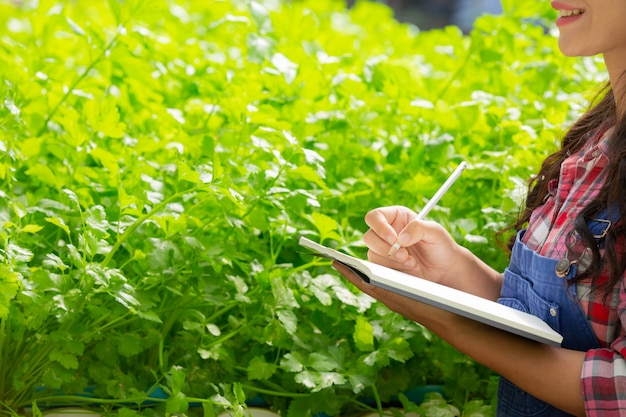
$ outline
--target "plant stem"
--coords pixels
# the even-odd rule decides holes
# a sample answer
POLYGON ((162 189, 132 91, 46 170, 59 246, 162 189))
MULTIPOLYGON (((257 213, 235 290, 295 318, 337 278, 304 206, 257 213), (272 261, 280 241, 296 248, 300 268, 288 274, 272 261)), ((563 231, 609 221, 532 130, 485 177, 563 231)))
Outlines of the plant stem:
POLYGON ((311 394, 303 393, 299 393, 285 392, 275 391, 254 386, 245 384, 242 384, 242 387, 251 391, 263 394, 279 397, 302 398, 310 397, 311 394))
POLYGON ((442 100, 444 96, 447 92, 449 88, 452 84, 458 77, 465 68, 469 60, 473 54, 474 44, 473 38, 470 38, 470 44, 467 50, 467 52, 462 63, 458 66, 456 71, 447 79, 445 84, 438 94, 437 101, 442 100))
MULTIPOLYGON (((0 364, 0 369, 7 369, 6 362, 7 358, 4 354, 5 340, 8 344, 6 328, 6 323, 7 319, 0 319, 0 357, 2 361, 1 366, 0 364)), ((0 395, 4 395, 5 389, 5 380, 4 376, 0 378, 0 395)))
MULTIPOLYGON (((119 326, 119 322, 127 319, 127 321, 121 324, 126 324, 135 320, 138 319, 138 316, 134 315, 131 316, 131 313, 127 313, 123 315, 106 322, 106 324, 81 337, 79 340, 81 341, 90 340, 92 336, 101 332, 107 329, 113 328, 119 326)), ((92 324, 92 327, 94 327, 104 320, 102 317, 92 324)), ((103 317, 108 317, 108 315, 103 317)))
MULTIPOLYGON (((154 403, 164 403, 169 399, 167 398, 152 397, 147 395, 133 396, 125 398, 115 399, 76 395, 49 395, 44 397, 35 398, 38 404, 47 403, 50 405, 63 405, 64 403, 93 405, 94 404, 124 405, 133 404, 140 406, 147 402, 154 403)), ((203 398, 190 397, 186 396, 187 402, 202 403, 208 403, 212 404, 215 403, 211 400, 203 398)), ((24 402, 17 407, 18 409, 30 405, 32 402, 24 402)), ((3 405, 12 411, 12 409, 2 402, 0 400, 0 404, 3 405)), ((11 414, 15 416, 20 417, 16 414, 11 414)))
POLYGON ((47 129, 49 123, 58 111, 60 107, 74 91, 81 82, 86 78, 89 73, 103 57, 109 54, 111 49, 112 49, 117 41, 121 31, 119 29, 114 37, 105 47, 97 57, 87 67, 79 77, 75 80, 61 99, 46 118, 41 129, 37 133, 36 137, 40 137, 47 129))
POLYGON ((19 417, 19 415, 15 412, 16 411, 4 402, 0 400, 0 405, 1 405, 7 409, 9 413, 12 417, 19 417))
POLYGON ((375 385, 373 385, 371 386, 373 393, 377 405, 377 409, 378 409, 380 415, 382 416, 382 402, 380 398, 380 394, 379 394, 377 389, 375 385))
POLYGON ((331 262, 325 259, 323 259, 315 258, 315 260, 306 264, 302 265, 301 266, 292 268, 292 272, 298 272, 302 270, 306 270, 314 266, 322 265, 326 265, 330 266, 331 262))
POLYGON ((200 190, 203 187, 196 187, 188 190, 181 191, 169 197, 158 204, 149 212, 138 218, 132 225, 128 227, 115 243, 106 257, 101 263, 102 268, 107 266, 119 248, 137 228, 143 224, 147 220, 165 207, 171 202, 186 194, 200 190))
POLYGON ((213 322, 217 317, 221 316, 229 311, 238 305, 238 303, 234 302, 233 302, 229 305, 225 306, 219 310, 214 313, 205 320, 208 322, 213 322))

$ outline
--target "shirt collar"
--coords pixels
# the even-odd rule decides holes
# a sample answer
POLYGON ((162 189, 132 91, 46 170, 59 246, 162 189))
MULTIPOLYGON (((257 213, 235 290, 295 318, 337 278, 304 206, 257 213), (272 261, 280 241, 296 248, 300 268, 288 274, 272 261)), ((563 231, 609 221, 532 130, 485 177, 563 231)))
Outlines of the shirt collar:
POLYGON ((602 128, 595 134, 591 138, 586 146, 581 151, 581 159, 586 162, 599 158, 601 156, 608 158, 610 143, 614 130, 614 126, 609 128, 602 128))

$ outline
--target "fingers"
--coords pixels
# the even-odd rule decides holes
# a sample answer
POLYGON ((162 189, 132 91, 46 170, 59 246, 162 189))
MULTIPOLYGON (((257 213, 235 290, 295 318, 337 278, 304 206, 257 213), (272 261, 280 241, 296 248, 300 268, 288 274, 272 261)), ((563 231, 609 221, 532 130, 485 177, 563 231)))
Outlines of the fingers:
POLYGON ((368 212, 365 217, 365 222, 380 240, 388 244, 392 244, 397 237, 397 231, 392 226, 397 220, 398 215, 397 211, 390 208, 380 208, 368 212))
POLYGON ((382 302, 385 304, 394 305, 393 298, 402 297, 385 289, 375 286, 364 281, 349 268, 339 262, 334 261, 332 266, 361 291, 382 302))
POLYGON ((397 233, 415 216, 415 213, 406 207, 396 206, 386 207, 378 208, 367 213, 365 217, 366 224, 384 241, 390 245, 394 243, 397 237, 397 233))
POLYGON ((396 206, 374 209, 366 215, 366 222, 371 228, 364 234, 363 239, 368 249, 368 258, 371 262, 402 271, 414 275, 427 277, 436 270, 443 268, 441 259, 447 253, 454 248, 454 241, 447 231, 439 224, 435 222, 416 219, 417 215, 412 211, 404 207, 396 206), (395 242, 399 243, 397 251, 390 250, 395 242))
POLYGON ((415 272, 411 271, 417 264, 416 258, 410 254, 406 248, 401 248, 391 256, 386 255, 388 251, 382 254, 372 251, 368 251, 368 260, 371 262, 408 273, 415 274, 415 272))
POLYGON ((349 268, 336 261, 332 264, 338 271, 361 291, 366 294, 380 301, 384 304, 391 310, 404 316, 412 320, 416 320, 408 313, 416 309, 417 303, 413 300, 379 287, 377 287, 364 281, 359 277, 349 268))
POLYGON ((442 229, 440 225, 435 222, 412 219, 404 220, 399 222, 397 217, 391 216, 380 208, 371 212, 366 217, 366 223, 370 226, 370 230, 364 234, 364 241, 370 250, 377 255, 383 255, 389 258, 402 261, 406 260, 407 252, 401 249, 417 244, 419 242, 430 242, 440 240, 442 229), (399 247, 396 247, 397 253, 394 249, 392 256, 388 255, 391 247, 395 242, 399 243, 399 247), (395 222, 395 224, 388 223, 390 221, 395 222), (401 227, 396 231, 397 226, 401 227))
MULTIPOLYGON (((390 246, 395 239, 390 242, 386 239, 381 238, 379 234, 372 229, 371 229, 363 235, 363 240, 370 252, 374 255, 386 255, 389 250, 390 246)), ((393 259, 402 260, 401 256, 407 253, 397 253, 398 256, 394 256, 393 259)))
MULTIPOLYGON (((365 217, 366 224, 370 227, 370 230, 365 238, 365 242, 374 254, 381 254, 385 253, 389 257, 397 252, 400 248, 397 243, 398 233, 417 215, 412 211, 406 207, 398 206, 392 206, 375 209, 369 212, 365 217)), ((394 258, 399 261, 404 261, 408 254, 404 251, 400 251, 394 258)))
POLYGON ((341 263, 336 261, 334 261, 332 265, 339 272, 352 283, 360 290, 372 296, 376 288, 376 287, 366 282, 362 279, 353 271, 349 268, 341 263))
POLYGON ((432 221, 414 219, 408 223, 398 234, 398 241, 401 247, 409 247, 418 244, 423 244, 440 245, 444 243, 450 243, 451 237, 449 234, 439 223, 432 221))
POLYGON ((398 234, 397 240, 401 247, 406 247, 411 246, 421 241, 429 241, 426 239, 430 236, 429 231, 433 231, 437 224, 436 223, 427 221, 415 219, 406 224, 406 225, 398 234))

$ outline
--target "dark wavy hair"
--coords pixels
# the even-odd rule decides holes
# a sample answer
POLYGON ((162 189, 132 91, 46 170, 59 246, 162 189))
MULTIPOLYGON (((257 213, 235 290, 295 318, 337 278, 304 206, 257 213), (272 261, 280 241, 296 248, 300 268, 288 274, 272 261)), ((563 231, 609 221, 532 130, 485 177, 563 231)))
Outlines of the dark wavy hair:
MULTIPOLYGON (((558 180, 562 162, 569 156, 580 150, 593 135, 601 129, 615 127, 610 144, 608 169, 606 180, 597 197, 586 206, 575 220, 575 228, 586 246, 592 250, 593 258, 591 266, 571 281, 576 282, 591 276, 594 282, 608 297, 616 284, 621 280, 626 268, 626 249, 624 243, 626 239, 626 172, 626 114, 618 118, 614 94, 608 83, 598 94, 588 111, 568 129, 562 141, 561 148, 544 160, 538 173, 529 181, 527 197, 517 219, 507 230, 518 231, 526 227, 533 211, 543 204, 548 193, 548 184, 553 180, 558 180), (609 218, 620 220, 613 224, 606 235, 604 256, 600 257, 600 251, 586 223, 605 209, 609 211, 609 218), (604 270, 608 270, 609 280, 600 284, 598 279, 604 270)), ((511 250, 515 237, 513 235, 507 246, 511 250)))

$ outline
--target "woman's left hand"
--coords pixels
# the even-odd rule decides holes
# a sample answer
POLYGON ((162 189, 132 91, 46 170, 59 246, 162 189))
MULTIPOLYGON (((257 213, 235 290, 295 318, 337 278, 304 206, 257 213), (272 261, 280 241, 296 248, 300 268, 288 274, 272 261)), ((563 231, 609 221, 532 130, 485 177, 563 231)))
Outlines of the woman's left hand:
POLYGON ((335 261, 332 266, 358 288, 358 289, 385 304, 389 309, 409 319, 422 324, 434 331, 437 332, 438 326, 447 326, 452 320, 461 319, 458 315, 429 305, 401 295, 375 286, 364 281, 349 268, 342 264, 335 261))

